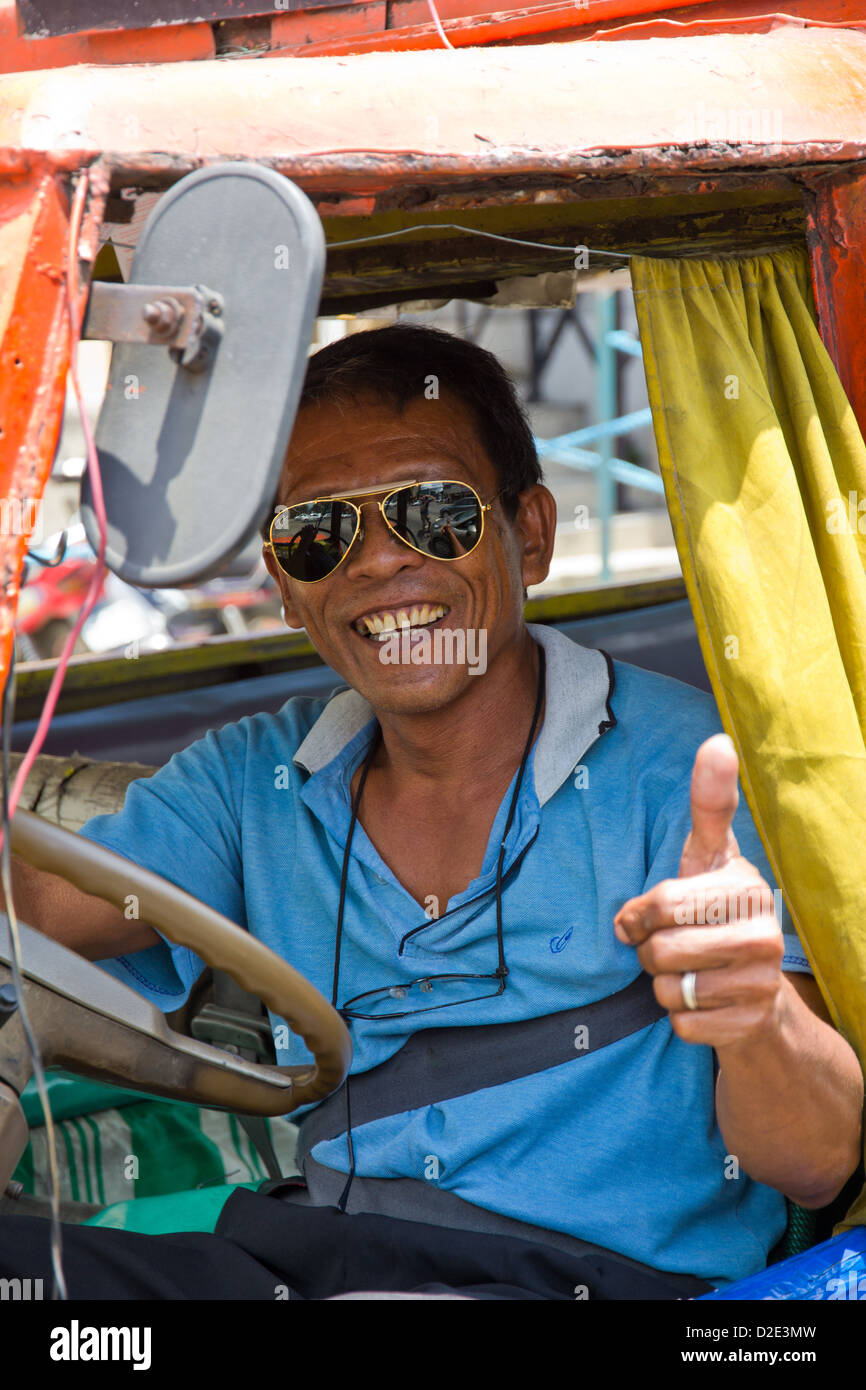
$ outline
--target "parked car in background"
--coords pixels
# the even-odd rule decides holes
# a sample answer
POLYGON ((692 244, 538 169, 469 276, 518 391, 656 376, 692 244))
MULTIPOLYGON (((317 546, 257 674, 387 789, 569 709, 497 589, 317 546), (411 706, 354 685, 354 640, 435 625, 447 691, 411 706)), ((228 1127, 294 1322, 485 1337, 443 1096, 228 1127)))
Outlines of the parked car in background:
MULTIPOLYGON (((284 630, 278 591, 264 567, 258 543, 238 557, 225 574, 195 588, 146 590, 129 585, 108 571, 97 604, 83 626, 75 648, 76 654, 117 652, 135 644, 138 651, 161 651, 177 642, 202 640, 209 637, 284 630)), ((66 531, 49 537, 38 554, 31 554, 19 601, 17 638, 19 662, 57 658, 81 608, 96 566, 96 557, 79 522, 75 521, 66 531)))

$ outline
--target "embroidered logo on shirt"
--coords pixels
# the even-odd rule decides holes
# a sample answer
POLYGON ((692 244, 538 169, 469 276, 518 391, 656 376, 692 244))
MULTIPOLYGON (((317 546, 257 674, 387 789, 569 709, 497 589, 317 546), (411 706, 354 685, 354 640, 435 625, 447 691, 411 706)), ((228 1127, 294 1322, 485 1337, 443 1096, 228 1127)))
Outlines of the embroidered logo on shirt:
POLYGON ((573 926, 560 936, 551 938, 549 944, 551 953, 558 953, 562 951, 568 943, 573 933, 573 926))

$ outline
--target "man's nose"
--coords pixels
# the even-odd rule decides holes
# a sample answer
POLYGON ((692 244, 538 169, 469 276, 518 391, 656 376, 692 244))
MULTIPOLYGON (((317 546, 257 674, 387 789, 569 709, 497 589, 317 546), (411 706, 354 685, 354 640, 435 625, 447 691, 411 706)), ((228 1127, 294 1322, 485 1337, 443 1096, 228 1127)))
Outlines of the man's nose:
POLYGON ((405 568, 417 568, 423 565, 425 557, 401 541, 384 519, 377 502, 371 501, 361 504, 361 529, 345 563, 346 577, 353 579, 365 577, 386 578, 405 568))

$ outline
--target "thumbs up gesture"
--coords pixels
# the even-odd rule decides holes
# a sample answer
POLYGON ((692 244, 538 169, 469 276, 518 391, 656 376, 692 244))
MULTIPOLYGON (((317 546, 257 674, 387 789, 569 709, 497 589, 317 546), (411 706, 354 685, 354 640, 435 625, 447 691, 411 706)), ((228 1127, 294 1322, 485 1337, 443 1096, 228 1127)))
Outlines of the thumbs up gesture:
POLYGON ((677 878, 662 881, 647 892, 626 902, 613 921, 618 939, 635 946, 643 968, 654 977, 654 991, 659 1003, 668 1010, 673 1030, 685 1041, 721 1047, 736 1047, 777 1027, 783 1012, 783 937, 775 915, 772 891, 755 866, 741 856, 731 823, 738 804, 738 759, 729 736, 720 733, 706 740, 696 753, 691 782, 691 829, 684 843, 677 878))

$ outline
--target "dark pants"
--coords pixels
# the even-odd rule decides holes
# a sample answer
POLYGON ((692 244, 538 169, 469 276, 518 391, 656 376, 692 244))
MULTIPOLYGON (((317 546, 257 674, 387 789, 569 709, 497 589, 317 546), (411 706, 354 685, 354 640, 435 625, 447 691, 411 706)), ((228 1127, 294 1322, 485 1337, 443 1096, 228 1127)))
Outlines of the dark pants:
MULTIPOLYGON (((678 1299, 709 1290, 704 1280, 656 1272, 604 1251, 578 1256, 514 1237, 453 1230, 379 1215, 344 1215, 336 1209, 299 1206, 273 1195, 238 1189, 225 1204, 214 1234, 195 1232, 154 1236, 106 1228, 63 1225, 63 1264, 70 1299, 168 1299, 318 1300, 353 1291, 453 1293, 476 1299, 678 1299)), ((42 1278, 50 1289, 49 1221, 39 1216, 0 1217, 0 1277, 42 1278)))

